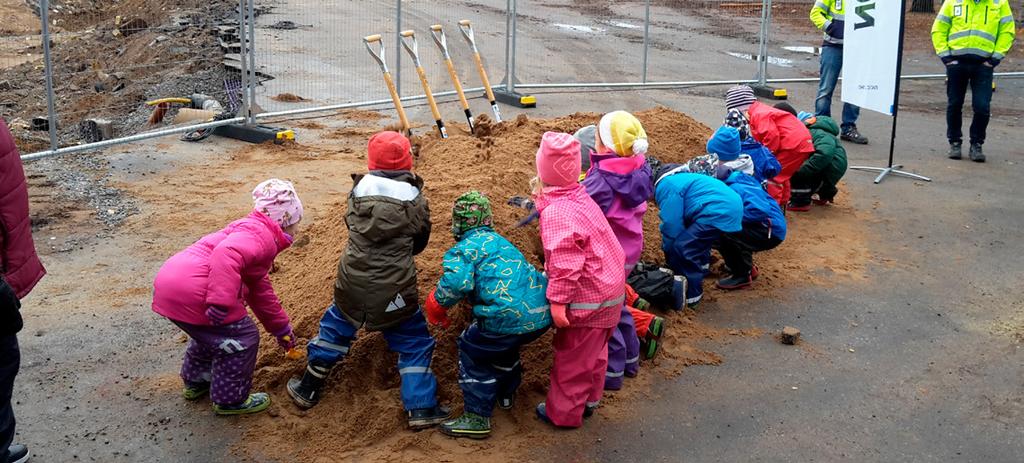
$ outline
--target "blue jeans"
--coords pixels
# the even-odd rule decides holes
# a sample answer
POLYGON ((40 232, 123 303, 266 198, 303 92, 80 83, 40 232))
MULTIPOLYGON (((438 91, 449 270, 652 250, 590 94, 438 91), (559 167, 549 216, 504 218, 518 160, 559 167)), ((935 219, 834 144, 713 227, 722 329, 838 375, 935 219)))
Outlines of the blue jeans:
MULTIPOLYGON (((437 405, 436 393, 437 389, 437 381, 430 368, 435 342, 428 331, 426 323, 421 311, 416 311, 412 317, 395 327, 383 330, 382 334, 390 349, 398 354, 398 370, 401 380, 400 392, 402 401, 406 410, 431 408, 437 405)), ((356 338, 357 328, 345 318, 336 305, 332 304, 321 318, 318 336, 309 342, 307 348, 309 364, 329 368, 344 358, 356 338)))
MULTIPOLYGON (((815 115, 820 116, 826 116, 831 117, 831 107, 833 95, 840 76, 843 64, 843 48, 824 46, 821 50, 819 86, 815 103, 815 115)), ((860 107, 844 102, 843 109, 842 122, 841 126, 843 130, 855 126, 860 112, 860 107)))

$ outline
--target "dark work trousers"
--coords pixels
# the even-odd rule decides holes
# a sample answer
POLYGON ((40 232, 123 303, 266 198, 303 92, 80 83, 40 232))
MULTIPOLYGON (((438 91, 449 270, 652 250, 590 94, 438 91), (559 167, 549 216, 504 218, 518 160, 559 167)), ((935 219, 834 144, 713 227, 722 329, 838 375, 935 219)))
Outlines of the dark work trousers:
POLYGON ((725 263, 733 275, 749 275, 753 267, 752 253, 766 251, 776 247, 783 241, 771 234, 771 229, 768 223, 743 222, 743 228, 740 232, 723 234, 715 246, 722 256, 725 263))
POLYGON ((462 333, 457 342, 459 349, 459 384, 464 396, 465 411, 486 417, 492 416, 494 405, 498 398, 514 396, 522 380, 522 367, 520 359, 520 348, 542 336, 547 329, 517 335, 513 334, 503 335, 483 331, 475 321, 462 333))
POLYGON ((0 336, 0 462, 7 462, 9 455, 8 449, 13 442, 15 432, 15 419, 12 407, 12 395, 15 378, 20 366, 20 352, 16 335, 12 334, 0 336))
POLYGON ((990 117, 990 106, 992 94, 993 73, 994 69, 986 64, 982 63, 965 62, 961 60, 955 64, 947 65, 947 137, 950 142, 961 142, 963 137, 962 130, 962 108, 965 101, 967 88, 971 89, 972 97, 973 119, 970 129, 970 143, 984 144, 986 132, 990 117))

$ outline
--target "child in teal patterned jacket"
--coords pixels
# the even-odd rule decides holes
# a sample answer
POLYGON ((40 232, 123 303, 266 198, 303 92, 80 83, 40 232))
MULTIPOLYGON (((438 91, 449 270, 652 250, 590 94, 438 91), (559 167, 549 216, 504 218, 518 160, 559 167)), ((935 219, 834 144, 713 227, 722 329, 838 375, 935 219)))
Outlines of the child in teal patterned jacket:
POLYGON ((435 325, 449 326, 446 309, 464 300, 472 305, 474 320, 458 339, 460 355, 459 368, 459 383, 464 395, 465 415, 441 425, 441 432, 454 437, 487 438, 490 433, 490 419, 495 403, 502 409, 512 409, 516 391, 521 382, 520 348, 542 336, 551 324, 550 310, 546 296, 547 279, 530 264, 517 248, 492 229, 492 215, 490 202, 482 193, 472 191, 459 197, 454 204, 452 230, 458 243, 445 254, 443 265, 444 273, 424 307, 428 321, 435 325))

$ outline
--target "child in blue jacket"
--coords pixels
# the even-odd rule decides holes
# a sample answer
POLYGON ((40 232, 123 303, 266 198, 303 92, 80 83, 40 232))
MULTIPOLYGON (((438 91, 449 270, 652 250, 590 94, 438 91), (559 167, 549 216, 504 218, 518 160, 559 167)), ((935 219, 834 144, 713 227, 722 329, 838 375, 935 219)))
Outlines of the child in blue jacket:
POLYGON ((490 421, 495 403, 502 409, 512 409, 517 388, 521 382, 523 368, 520 362, 520 348, 542 336, 552 323, 546 292, 547 279, 529 263, 521 252, 492 228, 492 208, 487 197, 475 190, 462 195, 455 201, 452 219, 452 231, 458 243, 444 255, 443 275, 425 305, 426 318, 433 324, 447 327, 449 323, 445 309, 466 300, 473 306, 473 321, 459 337, 459 383, 464 395, 465 411, 461 417, 442 423, 440 428, 443 433, 454 437, 487 438, 491 431, 490 421))
MULTIPOLYGON (((655 198, 660 210, 662 244, 669 266, 676 274, 685 276, 687 280, 686 304, 692 308, 698 306, 703 294, 702 284, 709 267, 711 248, 723 233, 734 233, 742 231, 743 202, 739 194, 714 177, 698 173, 686 172, 686 165, 668 164, 660 167, 655 177, 655 198)), ((709 163, 702 163, 714 169, 709 163)))
POLYGON ((778 175, 781 171, 781 165, 768 148, 763 145, 750 135, 749 122, 743 112, 737 109, 731 109, 725 119, 725 125, 734 128, 739 132, 741 144, 740 149, 741 154, 736 161, 725 162, 725 165, 733 170, 742 172, 748 175, 752 175, 763 186, 768 180, 778 175))
POLYGON ((717 281, 718 288, 731 290, 749 287, 758 275, 757 268, 753 264, 752 253, 770 250, 781 244, 786 236, 786 222, 781 207, 762 187, 754 178, 739 172, 731 172, 725 180, 726 184, 741 197, 743 202, 742 231, 723 234, 715 247, 720 252, 730 275, 717 281))

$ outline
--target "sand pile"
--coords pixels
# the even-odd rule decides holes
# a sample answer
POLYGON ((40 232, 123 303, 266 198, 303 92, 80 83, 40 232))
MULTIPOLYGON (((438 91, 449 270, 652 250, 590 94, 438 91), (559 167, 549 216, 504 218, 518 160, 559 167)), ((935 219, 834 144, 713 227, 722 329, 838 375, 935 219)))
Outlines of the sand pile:
MULTIPOLYGON (((337 461, 344 458, 391 461, 436 461, 436 455, 448 455, 449 460, 502 461, 556 438, 533 417, 532 409, 547 389, 547 373, 551 362, 550 333, 524 351, 525 376, 514 412, 495 411, 494 437, 481 443, 449 439, 432 430, 416 433, 405 431, 405 417, 399 400, 396 356, 388 351, 380 333, 363 334, 343 363, 335 369, 319 406, 305 413, 291 404, 283 386, 291 375, 300 375, 305 364, 288 360, 275 348, 261 349, 256 376, 256 389, 271 391, 275 402, 268 414, 245 419, 251 426, 242 452, 301 461, 337 461)), ((421 297, 425 297, 440 276, 442 255, 454 243, 450 231, 450 206, 458 195, 474 188, 487 194, 494 204, 496 229, 520 248, 535 265, 539 265, 540 248, 535 225, 513 228, 525 212, 504 203, 510 196, 528 194, 528 180, 534 176, 533 160, 542 132, 552 130, 570 132, 599 120, 598 113, 578 113, 551 120, 532 120, 523 116, 497 125, 481 116, 476 137, 455 125, 448 140, 440 140, 432 133, 414 141, 422 146, 416 170, 426 181, 424 193, 430 202, 434 229, 428 249, 417 258, 421 297)), ((347 238, 343 220, 345 199, 340 197, 327 214, 304 233, 306 239, 278 259, 278 269, 273 275, 274 284, 292 317, 296 334, 304 341, 316 335, 320 316, 331 301, 337 262, 347 238)), ((613 419, 628 408, 620 404, 651 394, 650 382, 657 377, 678 375, 687 365, 720 363, 721 357, 694 347, 701 340, 738 336, 761 336, 760 330, 713 329, 699 324, 692 311, 666 315, 671 322, 665 346, 657 361, 645 363, 639 378, 628 381, 623 393, 607 395, 600 419, 613 419)), ((666 162, 681 162, 704 152, 704 143, 712 130, 685 115, 662 107, 637 113, 651 138, 650 154, 666 162)), ((461 392, 457 385, 457 351, 454 339, 469 320, 466 306, 450 310, 454 324, 448 330, 431 329, 437 341, 433 369, 439 380, 440 401, 461 412, 461 392)), ((776 274, 808 274, 781 268, 782 262, 802 264, 797 251, 786 251, 784 245, 771 260, 760 259, 765 288, 777 288, 787 278, 776 274)), ((652 206, 644 221, 647 239, 644 260, 662 262, 656 207, 652 206)), ((586 433, 558 434, 558 440, 578 438, 586 433)))

